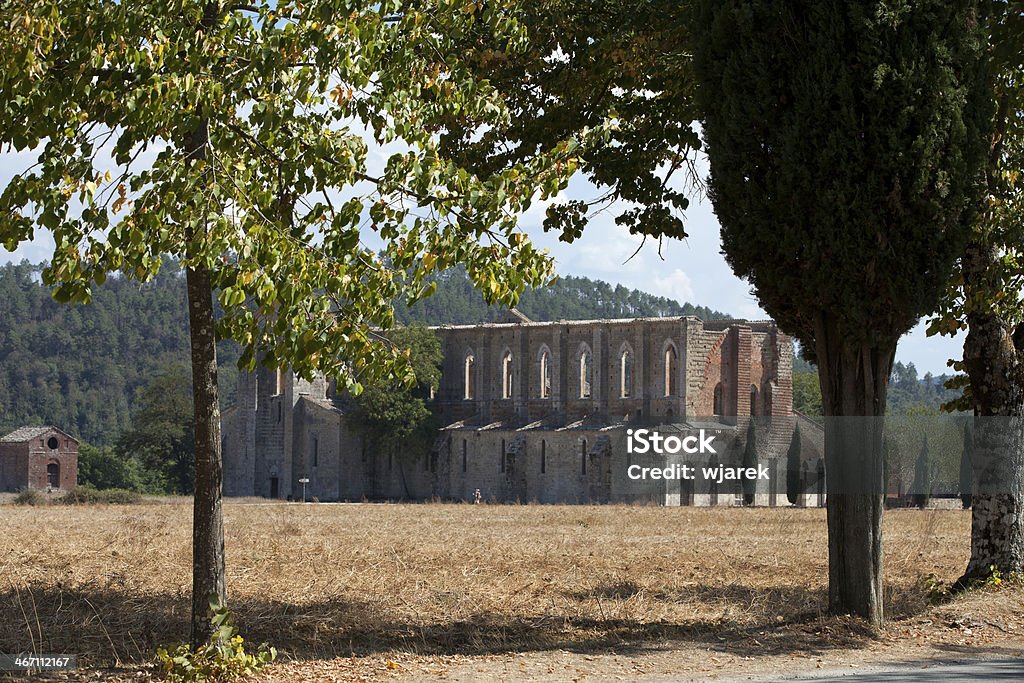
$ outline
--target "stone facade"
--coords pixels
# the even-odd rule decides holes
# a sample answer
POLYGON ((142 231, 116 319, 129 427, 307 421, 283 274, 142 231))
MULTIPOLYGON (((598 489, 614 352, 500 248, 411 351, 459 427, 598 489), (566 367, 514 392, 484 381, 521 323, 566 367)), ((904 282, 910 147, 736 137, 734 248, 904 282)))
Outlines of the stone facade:
POLYGON ((73 489, 77 481, 78 451, 79 441, 53 426, 22 427, 0 439, 0 491, 13 492, 28 488, 39 490, 67 491, 73 489))
MULTIPOLYGON (((433 498, 472 500, 477 490, 485 501, 600 502, 647 500, 663 504, 734 504, 739 490, 704 490, 689 483, 668 482, 656 489, 633 491, 622 479, 630 457, 623 447, 627 428, 645 425, 682 432, 702 426, 714 429, 727 440, 741 438, 751 417, 768 425, 759 439, 759 458, 779 473, 757 493, 757 502, 767 505, 785 504, 785 454, 796 418, 792 412, 792 343, 772 322, 721 321, 705 322, 693 317, 581 321, 533 322, 513 310, 500 323, 437 327, 444 355, 441 384, 430 404, 444 425, 429 456, 412 463, 370 453, 344 419, 344 402, 334 399, 328 382, 304 382, 288 373, 266 368, 240 378, 237 404, 224 413, 225 494, 281 498, 302 496, 301 478, 308 479, 304 495, 322 500, 433 498)), ((817 491, 816 464, 808 464, 810 490, 817 491)), ((805 439, 817 440, 813 427, 800 430, 805 439)), ((817 505, 816 494, 801 502, 817 505)), ((811 443, 804 453, 821 453, 811 443)))

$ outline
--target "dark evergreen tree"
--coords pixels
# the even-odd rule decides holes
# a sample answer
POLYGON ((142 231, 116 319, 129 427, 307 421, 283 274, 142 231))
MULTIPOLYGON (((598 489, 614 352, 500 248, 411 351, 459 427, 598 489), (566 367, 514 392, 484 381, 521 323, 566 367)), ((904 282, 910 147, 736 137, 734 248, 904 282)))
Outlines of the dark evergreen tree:
MULTIPOLYGON (((755 421, 750 419, 748 425, 742 461, 743 468, 748 470, 747 474, 751 468, 756 469, 758 465, 757 443, 755 421)), ((752 479, 745 476, 742 480, 743 500, 745 505, 750 506, 754 504, 756 491, 757 482, 756 478, 752 479)))
POLYGON ((968 421, 964 428, 964 441, 960 464, 959 479, 959 487, 963 510, 970 509, 972 505, 973 475, 974 471, 973 466, 973 434, 968 421))
POLYGON ((801 438, 799 425, 796 425, 792 435, 791 442, 787 451, 786 470, 786 487, 787 499, 791 505, 797 505, 800 501, 800 497, 804 493, 801 480, 801 438))
MULTIPOLYGON (((711 169, 709 193, 721 225, 723 251, 736 274, 749 280, 762 307, 811 354, 818 368, 825 416, 883 416, 886 408, 886 391, 898 339, 936 305, 948 281, 953 261, 961 251, 983 192, 980 183, 991 98, 984 79, 983 45, 977 3, 964 0, 801 2, 774 0, 698 0, 691 33, 703 130, 711 169)), ((868 421, 834 421, 826 431, 830 611, 860 614, 876 625, 883 621, 882 552, 882 424, 868 421), (850 482, 866 482, 864 493, 850 494, 850 482)))
POLYGON ((915 465, 915 473, 912 491, 914 504, 920 509, 926 509, 931 493, 931 461, 928 447, 927 436, 925 436, 922 448, 915 465))
POLYGON ((890 442, 888 437, 883 437, 882 455, 883 461, 883 490, 884 494, 888 495, 891 482, 890 442))

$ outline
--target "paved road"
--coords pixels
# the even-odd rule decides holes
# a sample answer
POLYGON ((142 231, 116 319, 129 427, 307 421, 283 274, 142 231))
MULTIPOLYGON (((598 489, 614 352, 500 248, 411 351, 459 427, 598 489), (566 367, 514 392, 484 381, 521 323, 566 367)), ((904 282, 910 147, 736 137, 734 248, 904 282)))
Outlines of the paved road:
POLYGON ((1001 658, 999 659, 959 661, 960 662, 940 661, 857 670, 853 669, 814 674, 810 676, 794 675, 752 679, 765 681, 778 680, 791 680, 803 683, 945 683, 956 681, 987 682, 1024 681, 1024 658, 1001 658))

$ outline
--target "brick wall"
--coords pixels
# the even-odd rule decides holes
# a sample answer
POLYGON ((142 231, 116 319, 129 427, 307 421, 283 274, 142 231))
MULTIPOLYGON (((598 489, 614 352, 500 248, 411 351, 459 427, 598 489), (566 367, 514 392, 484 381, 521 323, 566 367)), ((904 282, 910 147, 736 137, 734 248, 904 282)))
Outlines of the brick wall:
POLYGON ((51 486, 50 475, 51 466, 56 468, 56 490, 69 491, 77 485, 78 461, 78 441, 55 429, 50 429, 24 441, 12 442, 0 442, 0 491, 17 491, 27 487, 39 490, 46 490, 51 486))
POLYGON ((0 492, 15 492, 28 486, 28 445, 23 443, 0 443, 0 492))

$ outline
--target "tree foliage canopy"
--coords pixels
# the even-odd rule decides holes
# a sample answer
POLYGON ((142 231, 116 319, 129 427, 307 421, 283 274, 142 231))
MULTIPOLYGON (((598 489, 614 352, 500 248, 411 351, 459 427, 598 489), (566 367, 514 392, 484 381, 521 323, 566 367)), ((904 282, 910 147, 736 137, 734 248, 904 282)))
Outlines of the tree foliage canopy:
POLYGON ((834 315, 844 335, 870 343, 873 336, 892 344, 922 316, 930 311, 946 284, 953 261, 962 247, 980 194, 979 177, 990 110, 980 58, 984 36, 979 30, 975 2, 938 0, 910 4, 880 0, 842 3, 701 1, 697 20, 704 31, 694 33, 705 139, 711 161, 710 193, 722 226, 723 251, 736 274, 749 279, 764 309, 807 348, 813 351, 817 316, 834 315))
POLYGON ((588 152, 580 168, 602 191, 599 197, 556 201, 548 208, 545 229, 559 231, 562 240, 571 242, 580 235, 592 210, 618 200, 616 222, 636 234, 676 238, 686 237, 682 214, 689 204, 688 196, 702 185, 695 163, 700 142, 692 123, 697 117, 687 20, 692 5, 666 0, 555 0, 548 2, 520 3, 516 10, 529 42, 529 49, 514 54, 482 32, 469 33, 461 42, 473 71, 494 84, 502 92, 512 115, 508 121, 483 132, 452 127, 441 139, 442 152, 485 173, 496 172, 554 148, 556 142, 581 130, 600 126, 609 118, 616 123, 607 141, 588 152))
POLYGON ((407 462, 426 454, 436 438, 438 425, 426 403, 430 393, 439 386, 443 356, 439 337, 425 326, 397 327, 389 335, 391 342, 405 353, 417 379, 417 386, 411 389, 391 380, 385 379, 368 385, 355 401, 355 406, 350 415, 354 427, 363 433, 373 448, 385 453, 397 454, 407 462))
POLYGON ((173 365, 164 369, 141 389, 137 397, 137 407, 132 419, 132 427, 120 435, 116 450, 125 458, 132 458, 139 462, 143 470, 153 474, 155 489, 186 495, 194 492, 194 436, 193 409, 190 378, 187 366, 173 365))
POLYGON ((374 331, 392 327, 394 298, 415 300, 429 294, 427 275, 460 263, 490 302, 513 303, 526 284, 539 284, 550 276, 550 262, 516 227, 516 217, 535 197, 556 195, 577 166, 578 141, 553 142, 544 152, 485 175, 469 172, 438 154, 436 139, 455 126, 503 126, 511 114, 493 87, 473 76, 457 49, 457 40, 473 31, 514 53, 523 48, 525 36, 503 2, 483 4, 462 0, 441 3, 317 0, 295 5, 267 2, 228 4, 198 0, 157 0, 146 3, 80 0, 6 1, 0 4, 7 27, 0 76, 0 142, 37 156, 37 163, 9 183, 0 196, 0 240, 10 250, 42 228, 53 232, 57 246, 44 278, 60 301, 86 301, 112 270, 146 281, 158 271, 165 253, 181 258, 184 265, 208 268, 224 314, 218 332, 244 344, 243 361, 252 364, 261 350, 272 364, 288 362, 302 375, 320 369, 350 385, 382 373, 409 375, 400 358, 374 331), (384 246, 384 257, 366 246, 370 234, 384 246))
MULTIPOLYGON (((990 78, 993 85, 996 105, 986 173, 987 193, 971 233, 971 242, 992 255, 982 272, 965 273, 965 259, 959 259, 944 296, 929 323, 928 334, 952 335, 967 329, 971 314, 982 314, 999 319, 1010 333, 1024 321, 1024 176, 1024 2, 1007 2, 993 2, 986 29, 990 35, 990 78)), ((963 398, 950 407, 967 410, 975 408, 968 377, 958 377, 951 383, 952 387, 965 389, 963 398)), ((962 361, 954 359, 949 363, 958 370, 968 370, 962 361)))

